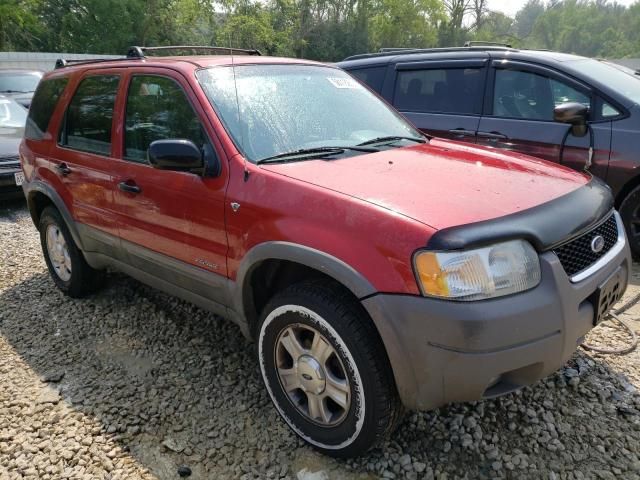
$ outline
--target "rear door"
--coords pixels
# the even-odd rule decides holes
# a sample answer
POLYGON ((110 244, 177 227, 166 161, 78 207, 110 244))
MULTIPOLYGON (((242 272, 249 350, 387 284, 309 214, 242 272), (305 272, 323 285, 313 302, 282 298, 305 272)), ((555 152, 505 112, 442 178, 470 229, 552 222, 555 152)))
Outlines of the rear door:
MULTIPOLYGON (((561 145, 570 127, 566 124, 553 121, 553 111, 557 105, 567 102, 584 103, 593 113, 596 99, 589 87, 552 69, 524 62, 505 60, 493 60, 490 71, 484 110, 478 131, 478 143, 494 147, 523 153, 554 162, 561 163, 576 169, 582 169, 587 161, 590 142, 589 134, 579 138, 569 134, 562 149, 561 145)), ((611 138, 611 121, 596 122, 591 124, 594 134, 594 152, 592 172, 597 175, 606 178, 611 138)), ((591 116, 589 120, 599 120, 591 116)))
POLYGON ((130 71, 127 77, 127 93, 122 105, 121 156, 128 166, 122 176, 114 180, 120 190, 121 234, 133 265, 161 277, 173 272, 169 282, 177 281, 178 274, 191 266, 226 276, 226 264, 227 242, 224 219, 224 199, 228 167, 214 132, 208 123, 190 85, 181 75, 173 70, 141 67, 130 71), (210 160, 218 156, 221 166, 219 175, 205 176, 196 173, 155 169, 147 162, 147 152, 151 142, 162 139, 185 139, 193 141, 210 160), (183 262, 177 264, 169 259, 183 262))
POLYGON ((95 244, 87 243, 87 248, 116 256, 118 255, 118 224, 117 213, 114 208, 114 189, 113 174, 123 165, 117 166, 120 162, 114 159, 112 139, 115 104, 121 77, 117 70, 92 70, 75 79, 71 88, 73 92, 61 122, 57 140, 50 153, 52 170, 59 179, 71 198, 70 210, 85 235, 99 242, 95 244))
POLYGON ((439 137, 470 142, 475 142, 481 113, 488 58, 471 58, 473 59, 437 60, 400 63, 396 64, 396 76, 392 96, 393 106, 404 114, 415 126, 425 133, 439 137))

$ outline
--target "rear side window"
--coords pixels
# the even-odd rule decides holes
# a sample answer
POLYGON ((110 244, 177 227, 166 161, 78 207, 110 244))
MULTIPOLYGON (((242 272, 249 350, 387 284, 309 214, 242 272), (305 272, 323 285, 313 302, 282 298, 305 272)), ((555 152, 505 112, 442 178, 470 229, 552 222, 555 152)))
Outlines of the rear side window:
POLYGON ((25 137, 32 140, 41 140, 48 127, 50 119, 61 96, 68 82, 68 78, 64 77, 55 78, 42 80, 36 90, 30 107, 25 132, 25 137))
POLYGON ((119 80, 119 76, 113 75, 97 75, 83 79, 79 86, 67 109, 64 125, 60 133, 60 144, 69 148, 104 155, 111 155, 111 139, 113 112, 119 80))
POLYGON ((169 78, 156 76, 134 76, 131 81, 127 100, 125 130, 125 150, 124 155, 126 159, 146 163, 148 146, 154 141, 164 139, 185 139, 190 140, 202 149, 209 142, 201 123, 181 87, 175 82, 169 78))
POLYGON ((432 113, 443 113, 473 115, 479 115, 481 111, 481 89, 484 83, 480 68, 453 68, 445 69, 405 70, 398 71, 394 96, 394 106, 401 111, 432 113))
POLYGON ((386 65, 381 67, 363 68, 348 71, 351 75, 377 92, 380 93, 382 89, 387 66, 386 65))

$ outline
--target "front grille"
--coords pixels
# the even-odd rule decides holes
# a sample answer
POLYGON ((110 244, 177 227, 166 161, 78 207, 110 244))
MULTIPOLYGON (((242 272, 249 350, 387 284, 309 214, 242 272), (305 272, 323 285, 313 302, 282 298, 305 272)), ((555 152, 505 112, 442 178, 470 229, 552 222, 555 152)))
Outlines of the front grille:
POLYGON ((15 170, 20 168, 20 163, 18 162, 12 162, 10 163, 0 163, 0 170, 6 171, 7 170, 15 170))
POLYGON ((0 157, 0 164, 9 162, 13 163, 14 162, 19 162, 19 155, 11 155, 9 156, 4 156, 0 157))
POLYGON ((554 249, 553 250, 558 257, 566 273, 571 277, 584 270, 597 261, 609 251, 617 241, 618 237, 617 221, 615 215, 611 214, 609 218, 598 226, 577 238, 554 249), (604 246, 600 252, 596 253, 592 250, 591 245, 593 239, 600 234, 604 239, 604 246))

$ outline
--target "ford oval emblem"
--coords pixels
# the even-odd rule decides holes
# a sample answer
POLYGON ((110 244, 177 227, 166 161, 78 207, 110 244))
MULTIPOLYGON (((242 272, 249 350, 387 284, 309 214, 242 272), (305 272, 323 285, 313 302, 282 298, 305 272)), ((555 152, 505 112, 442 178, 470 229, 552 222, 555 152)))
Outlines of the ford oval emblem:
POLYGON ((597 235, 592 239, 591 244, 591 248, 594 253, 600 253, 603 249, 605 245, 605 241, 603 237, 601 235, 597 235))

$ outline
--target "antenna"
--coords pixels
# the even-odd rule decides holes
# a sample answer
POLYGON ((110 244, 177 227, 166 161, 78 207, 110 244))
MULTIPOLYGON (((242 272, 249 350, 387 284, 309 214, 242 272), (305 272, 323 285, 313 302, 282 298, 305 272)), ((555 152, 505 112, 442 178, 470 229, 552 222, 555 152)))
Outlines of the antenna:
MULTIPOLYGON (((232 69, 233 75, 234 86, 236 102, 238 124, 240 128, 240 143, 244 146, 244 141, 243 137, 244 135, 243 130, 244 130, 240 121, 241 112, 239 104, 239 100, 237 84, 235 65, 234 57, 234 53, 231 40, 231 33, 229 33, 229 48, 231 56, 232 69)), ((249 178, 249 171, 247 168, 247 162, 246 157, 243 153, 244 171, 244 181, 247 182, 249 178)))

